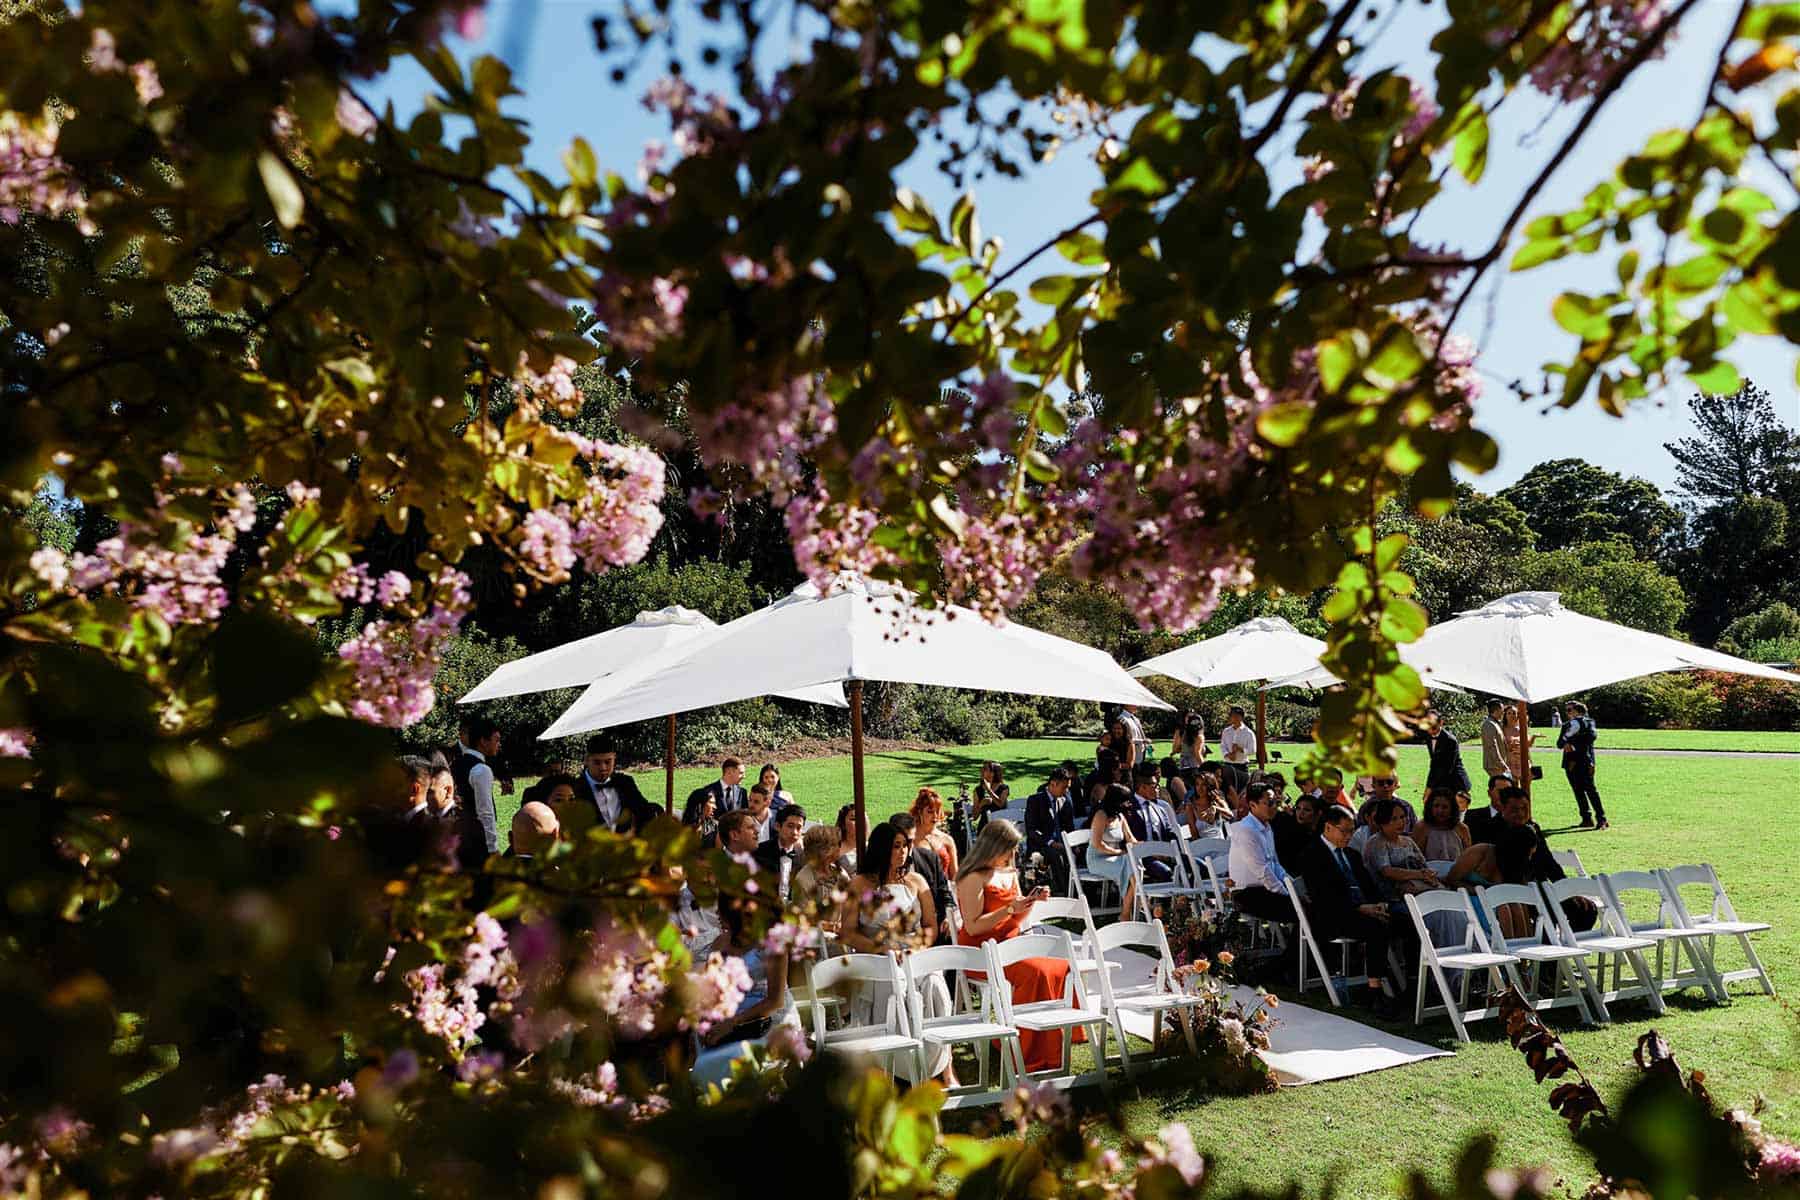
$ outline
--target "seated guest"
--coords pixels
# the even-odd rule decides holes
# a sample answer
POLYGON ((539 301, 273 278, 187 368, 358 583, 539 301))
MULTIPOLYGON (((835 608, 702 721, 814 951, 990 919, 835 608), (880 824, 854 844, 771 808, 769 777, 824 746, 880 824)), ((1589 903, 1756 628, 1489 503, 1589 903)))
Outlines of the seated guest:
POLYGON ((1179 838, 1178 819, 1174 811, 1161 796, 1157 768, 1152 763, 1140 763, 1132 770, 1134 803, 1126 814, 1136 841, 1172 842, 1179 838))
POLYGON ((939 860, 941 869, 946 880, 954 878, 957 868, 957 850, 954 842, 942 826, 944 811, 942 799, 934 789, 926 787, 919 790, 909 810, 917 825, 915 840, 917 849, 934 853, 939 860))
POLYGON ((988 760, 983 763, 980 769, 980 778, 973 792, 971 818, 984 821, 989 812, 1007 808, 1010 802, 1010 789, 1004 779, 1004 769, 998 761, 988 760))
POLYGON ((926 881, 913 869, 911 838, 897 826, 883 822, 870 831, 862 867, 850 881, 849 892, 838 913, 839 937, 846 948, 857 953, 884 953, 890 950, 909 950, 929 945, 938 923, 926 881))
POLYGON ((1407 894, 1416 894, 1442 888, 1445 884, 1428 866, 1418 844, 1404 832, 1405 818, 1397 799, 1375 800, 1372 822, 1373 834, 1366 842, 1363 853, 1366 865, 1382 889, 1383 897, 1392 900, 1407 894))
POLYGON ((1075 760, 1066 759, 1060 764, 1062 769, 1068 773, 1071 781, 1070 799, 1077 822, 1084 827, 1091 814, 1088 807, 1088 798, 1085 788, 1087 774, 1075 760))
POLYGON ((1159 765, 1163 798, 1168 802, 1174 812, 1178 814, 1184 813, 1187 807, 1190 790, 1187 780, 1179 765, 1178 760, 1172 755, 1163 757, 1159 765))
POLYGON ((715 1025, 701 1037, 702 1048, 692 1068, 696 1083, 723 1083, 731 1077, 732 1063, 754 1046, 764 1045, 775 1023, 790 1025, 798 1036, 800 1026, 798 1011, 789 999, 787 955, 765 951, 761 940, 752 936, 742 900, 725 897, 718 908, 724 935, 715 944, 718 952, 741 960, 752 985, 741 997, 736 1013, 715 1025))
POLYGON ((1058 767, 1052 770, 1044 785, 1027 799, 1024 821, 1026 859, 1038 854, 1050 869, 1060 888, 1067 889, 1069 868, 1062 835, 1075 831, 1079 826, 1071 793, 1074 778, 1066 767, 1058 767))
POLYGON ((1299 874, 1302 854, 1317 842, 1319 835, 1319 822, 1322 810, 1319 800, 1312 795, 1303 793, 1294 802, 1291 811, 1278 813, 1272 825, 1278 859, 1289 874, 1299 874))
POLYGON ((703 847, 710 847, 716 844, 719 814, 715 797, 702 791, 691 796, 683 815, 683 823, 695 829, 699 836, 703 847))
POLYGON ((744 770, 739 759, 727 756, 720 764, 720 778, 688 794, 681 820, 686 825, 697 825, 708 800, 714 817, 747 804, 747 792, 741 785, 744 770))
POLYGON ((432 818, 442 821, 455 819, 456 801, 454 772, 442 751, 434 751, 429 760, 431 771, 428 805, 432 818))
POLYGON ((747 804, 744 810, 750 814, 754 820, 759 842, 769 840, 773 833, 773 810, 771 794, 760 783, 749 790, 747 804))
MULTIPOLYGON (((610 736, 603 733, 589 738, 582 774, 575 781, 575 797, 586 805, 585 825, 599 824, 615 833, 628 834, 641 830, 663 810, 644 797, 632 777, 617 770, 617 748, 610 736)), ((580 833, 564 821, 564 829, 571 833, 580 833)))
MULTIPOLYGON (((1508 781, 1499 790, 1502 820, 1494 845, 1497 871, 1504 882, 1525 884, 1563 880, 1567 875, 1554 857, 1542 831, 1529 817, 1530 801, 1524 789, 1508 781)), ((1578 932, 1590 930, 1597 924, 1599 912, 1596 903, 1587 897, 1577 896, 1565 900, 1562 906, 1572 928, 1578 932)), ((1506 907, 1499 913, 1509 926, 1513 923, 1506 907)))
MULTIPOLYGON (((1389 961, 1389 947, 1394 939, 1407 939, 1412 925, 1405 913, 1393 913, 1361 858, 1347 849, 1356 821, 1349 809, 1333 805, 1318 818, 1319 833, 1298 850, 1301 877, 1306 887, 1309 920, 1315 937, 1326 947, 1335 939, 1347 938, 1364 943, 1369 984, 1364 1000, 1384 1016, 1396 1016, 1398 1006, 1389 1007, 1380 980, 1389 961)), ((1406 980, 1396 980, 1397 991, 1405 992, 1406 980)))
POLYGON ((755 819, 747 809, 737 809, 724 815, 719 821, 719 833, 720 847, 735 861, 744 866, 755 868, 755 852, 760 843, 755 819))
POLYGON ((1093 874, 1114 884, 1122 896, 1122 912, 1130 913, 1135 897, 1135 883, 1130 868, 1129 846, 1138 840, 1132 833, 1125 815, 1133 800, 1131 792, 1121 785, 1112 785, 1102 794, 1089 826, 1091 836, 1084 865, 1093 874))
POLYGON ((776 878, 776 898, 783 903, 787 901, 792 878, 801 866, 801 841, 807 818, 802 808, 796 805, 784 805, 774 816, 774 836, 758 845, 753 853, 756 864, 776 878))
POLYGON ((851 875, 839 863, 840 837, 836 827, 822 824, 807 828, 801 838, 801 866, 790 882, 788 898, 789 907, 830 927, 827 932, 835 932, 835 915, 851 875))
POLYGON ((1404 831, 1409 837, 1416 822, 1416 811, 1406 800, 1399 795, 1399 781, 1396 774, 1390 773, 1373 777, 1370 782, 1370 797, 1359 810, 1359 817, 1366 822, 1367 818, 1365 812, 1382 800, 1391 800, 1398 804, 1404 816, 1404 831))
POLYGON ((1498 869, 1493 846, 1487 843, 1474 843, 1458 807, 1455 793, 1442 787, 1432 789, 1425 798, 1423 815, 1411 834, 1428 863, 1444 864, 1435 868, 1444 881, 1454 886, 1482 885, 1499 882, 1498 869))
POLYGON ((929 944, 939 944, 950 937, 951 876, 945 873, 942 861, 931 848, 921 843, 917 835, 918 823, 913 813, 896 813, 888 821, 911 841, 913 847, 911 857, 911 870, 924 880, 937 920, 929 944))
POLYGON ((1515 785, 1510 776, 1494 775, 1489 778, 1487 788, 1488 806, 1478 809, 1471 808, 1463 817, 1472 841, 1478 843, 1497 843, 1505 827, 1500 797, 1503 789, 1515 785))
POLYGON ((1195 776, 1195 787, 1190 796, 1185 817, 1194 836, 1198 838, 1222 833, 1222 826, 1236 819, 1225 799, 1221 779, 1222 765, 1215 760, 1202 763, 1195 776))
POLYGON ((1098 755, 1096 768, 1082 780, 1080 805, 1086 818, 1092 818, 1098 809, 1100 800, 1108 789, 1122 782, 1118 758, 1110 750, 1102 749, 1098 755))
POLYGON ((793 796, 780 785, 780 770, 773 764, 766 764, 760 769, 758 781, 769 793, 771 806, 777 808, 795 802, 793 796))
POLYGON ((528 860, 548 850, 557 839, 559 832, 557 817, 549 804, 539 800, 532 800, 523 804, 514 815, 511 824, 511 838, 510 853, 517 859, 528 860))
POLYGON ((1276 812, 1274 796, 1266 784, 1251 784, 1246 797, 1247 814, 1232 827, 1230 834, 1228 875, 1234 886, 1233 901, 1239 910, 1252 916, 1285 924, 1297 924, 1297 918, 1286 890, 1288 874, 1278 859, 1271 824, 1276 812))
POLYGON ((1345 786, 1342 770, 1334 767, 1327 767, 1321 771, 1316 778, 1313 793, 1319 801, 1319 808, 1322 813, 1335 806, 1341 806, 1353 812, 1358 808, 1345 786))
POLYGON ((859 826, 854 805, 843 805, 837 817, 836 825, 839 835, 839 849, 837 862, 847 875, 853 875, 857 868, 857 848, 860 840, 866 839, 866 821, 859 826))
MULTIPOLYGON (((1006 820, 994 819, 985 826, 972 845, 956 878, 956 895, 964 920, 956 939, 962 945, 979 945, 988 941, 1008 940, 1030 926, 1033 907, 1040 901, 1049 899, 1049 889, 1041 888, 1022 896, 1015 862, 1021 837, 1016 827, 1006 820)), ((1015 1005, 1057 999, 1064 995, 1070 963, 1066 959, 1033 957, 1008 966, 1005 971, 1015 1005)), ((1021 1045, 1027 1071, 1051 1070, 1062 1063, 1062 1036, 1057 1032, 1021 1031, 1021 1045)))

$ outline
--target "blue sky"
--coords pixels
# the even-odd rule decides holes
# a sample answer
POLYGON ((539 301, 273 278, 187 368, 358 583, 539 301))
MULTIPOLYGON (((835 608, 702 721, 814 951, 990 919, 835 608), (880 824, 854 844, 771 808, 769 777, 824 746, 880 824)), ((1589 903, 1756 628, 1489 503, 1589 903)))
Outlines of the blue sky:
MULTIPOLYGON (((1477 419, 1502 445, 1498 469, 1473 481, 1485 490, 1501 488, 1544 459, 1576 456, 1671 487, 1674 467, 1662 443, 1690 432, 1684 401, 1689 389, 1680 383, 1618 420, 1590 401, 1575 409, 1544 412, 1542 403, 1518 401, 1506 386, 1514 378, 1537 379, 1542 362, 1568 352, 1573 342, 1550 318, 1550 303, 1561 290, 1605 287, 1612 277, 1610 260, 1581 258, 1486 283, 1466 308, 1458 328, 1478 340, 1487 388, 1477 419)), ((485 34, 473 43, 452 42, 460 58, 499 53, 513 65, 523 94, 509 108, 531 122, 530 163, 556 178, 562 150, 576 134, 588 138, 603 166, 630 175, 646 140, 667 138, 667 124, 637 103, 650 75, 613 85, 593 48, 590 22, 600 9, 588 0, 489 0, 485 34)), ((1618 95, 1539 198, 1533 213, 1567 210, 1654 130, 1691 123, 1735 5, 1699 4, 1666 57, 1643 68, 1618 95)), ((1473 189, 1456 179, 1415 233, 1423 241, 1479 250, 1578 115, 1578 106, 1558 106, 1533 94, 1511 100, 1495 125, 1486 177, 1473 189)), ((1004 239, 1003 264, 1080 216, 1098 175, 1077 146, 1022 181, 989 179, 974 185, 983 229, 1004 239)), ((1444 18, 1439 7, 1407 3, 1366 59, 1369 69, 1392 65, 1426 75, 1426 43, 1444 18)), ((1735 347, 1738 367, 1773 392, 1786 419, 1796 422, 1795 352, 1778 338, 1735 347)), ((406 63, 385 81, 382 91, 404 115, 414 109, 430 84, 421 69, 406 63)), ((904 179, 946 214, 956 194, 925 162, 904 179)), ((1060 259, 1046 255, 1041 273, 1053 272, 1060 259)))

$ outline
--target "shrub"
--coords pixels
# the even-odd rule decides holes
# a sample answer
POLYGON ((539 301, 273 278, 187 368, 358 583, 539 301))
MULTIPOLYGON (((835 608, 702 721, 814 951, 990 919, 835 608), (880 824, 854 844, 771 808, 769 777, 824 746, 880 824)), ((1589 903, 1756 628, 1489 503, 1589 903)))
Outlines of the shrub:
POLYGON ((1792 647, 1800 646, 1800 612, 1784 602, 1776 602, 1731 621, 1720 634, 1716 645, 1724 652, 1754 658, 1760 661, 1792 661, 1792 647), (1789 654, 1767 658, 1756 647, 1767 642, 1785 643, 1790 647, 1789 654))
POLYGON ((1625 681, 1595 689, 1586 698, 1590 711, 1600 724, 1620 727, 1710 729, 1738 726, 1723 718, 1724 706, 1719 690, 1703 673, 1680 672, 1663 674, 1625 681))

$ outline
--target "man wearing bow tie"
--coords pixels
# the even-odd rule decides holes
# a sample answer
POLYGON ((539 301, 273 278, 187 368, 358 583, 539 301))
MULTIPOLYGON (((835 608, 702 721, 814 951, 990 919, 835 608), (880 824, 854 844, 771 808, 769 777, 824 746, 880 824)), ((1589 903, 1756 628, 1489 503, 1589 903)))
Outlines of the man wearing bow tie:
POLYGON ((644 797, 632 777, 616 770, 617 758, 616 743, 604 733, 594 735, 588 742, 583 772, 576 780, 576 796, 592 805, 595 820, 605 828, 622 835, 642 830, 662 810, 644 797))

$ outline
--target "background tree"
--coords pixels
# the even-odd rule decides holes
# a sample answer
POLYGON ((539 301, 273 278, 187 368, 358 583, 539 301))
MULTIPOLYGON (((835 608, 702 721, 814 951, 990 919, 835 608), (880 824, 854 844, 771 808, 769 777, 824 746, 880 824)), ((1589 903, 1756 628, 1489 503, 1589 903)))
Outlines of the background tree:
POLYGON ((1734 394, 1695 393, 1688 401, 1690 415, 1700 432, 1664 445, 1678 465, 1678 489, 1695 504, 1720 503, 1771 493, 1782 475, 1800 466, 1800 433, 1782 422, 1776 411, 1769 392, 1748 380, 1734 394))
POLYGON ((1665 553, 1667 540, 1680 527, 1681 515, 1649 481, 1635 477, 1627 477, 1576 458, 1550 460, 1532 467, 1519 481, 1498 493, 1524 513, 1538 550, 1557 550, 1584 542, 1622 538, 1630 543, 1638 557, 1654 559, 1665 553))

